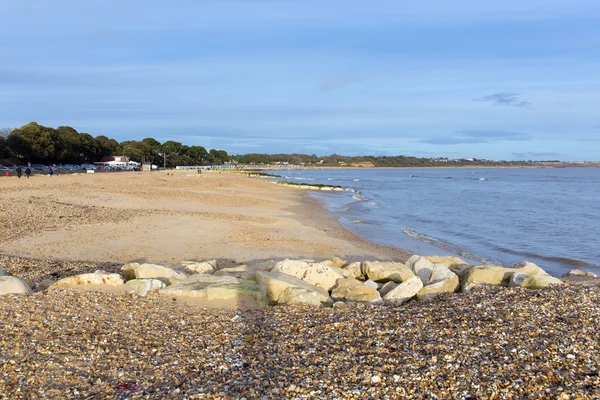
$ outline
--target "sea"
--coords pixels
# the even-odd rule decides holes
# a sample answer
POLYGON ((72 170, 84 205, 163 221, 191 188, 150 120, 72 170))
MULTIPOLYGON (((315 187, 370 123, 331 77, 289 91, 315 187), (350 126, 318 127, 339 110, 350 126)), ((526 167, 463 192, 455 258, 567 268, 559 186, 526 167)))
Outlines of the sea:
POLYGON ((497 265, 511 266, 525 260, 536 263, 548 272, 558 276, 576 268, 600 274, 600 168, 443 168, 403 169, 310 169, 277 171, 282 176, 276 179, 290 182, 341 186, 346 190, 339 192, 320 191, 311 193, 347 228, 365 240, 422 255, 456 255, 473 264, 491 263, 497 265))

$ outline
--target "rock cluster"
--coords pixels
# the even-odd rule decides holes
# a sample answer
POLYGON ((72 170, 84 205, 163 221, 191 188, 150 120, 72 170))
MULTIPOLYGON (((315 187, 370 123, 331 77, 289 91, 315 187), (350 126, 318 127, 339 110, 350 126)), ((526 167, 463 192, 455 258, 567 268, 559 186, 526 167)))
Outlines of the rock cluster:
MULTIPOLYGON (((415 300, 429 300, 446 293, 467 292, 482 286, 498 286, 537 289, 555 285, 563 285, 576 279, 596 280, 592 273, 574 270, 561 279, 551 276, 535 264, 526 261, 510 268, 494 265, 469 265, 458 257, 426 256, 413 255, 406 263, 386 261, 370 261, 349 263, 337 257, 327 261, 299 260, 267 261, 234 266, 219 265, 215 260, 198 262, 188 261, 172 268, 160 265, 144 263, 130 263, 123 266, 117 271, 106 272, 102 270, 65 277, 52 284, 48 290, 55 290, 67 287, 94 290, 101 290, 146 296, 155 290, 163 298, 199 301, 208 306, 222 307, 254 308, 282 304, 303 304, 315 307, 330 306, 340 302, 399 305, 415 300)), ((25 293, 32 291, 28 282, 9 275, 0 268, 0 294, 25 293)))

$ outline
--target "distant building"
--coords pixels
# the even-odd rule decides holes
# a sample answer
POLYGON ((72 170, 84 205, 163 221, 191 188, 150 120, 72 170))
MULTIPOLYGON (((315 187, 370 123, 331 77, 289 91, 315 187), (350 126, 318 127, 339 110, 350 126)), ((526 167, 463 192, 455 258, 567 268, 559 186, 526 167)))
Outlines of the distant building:
POLYGON ((138 167, 142 164, 134 161, 130 161, 129 157, 123 156, 104 156, 99 162, 95 162, 94 164, 100 166, 123 167, 138 167))

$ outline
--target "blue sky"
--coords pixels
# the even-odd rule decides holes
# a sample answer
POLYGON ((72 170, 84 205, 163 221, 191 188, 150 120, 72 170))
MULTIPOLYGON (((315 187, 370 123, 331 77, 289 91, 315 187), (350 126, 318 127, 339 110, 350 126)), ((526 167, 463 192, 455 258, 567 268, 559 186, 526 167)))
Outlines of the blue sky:
POLYGON ((119 141, 149 137, 224 149, 231 153, 282 152, 394 155, 401 154, 428 157, 443 156, 452 158, 600 160, 600 1, 594 0, 422 0, 390 1, 317 0, 127 0, 0 0, 0 14, 3 22, 0 35, 0 126, 15 127, 32 121, 51 126, 69 125, 82 132, 113 137, 119 141))

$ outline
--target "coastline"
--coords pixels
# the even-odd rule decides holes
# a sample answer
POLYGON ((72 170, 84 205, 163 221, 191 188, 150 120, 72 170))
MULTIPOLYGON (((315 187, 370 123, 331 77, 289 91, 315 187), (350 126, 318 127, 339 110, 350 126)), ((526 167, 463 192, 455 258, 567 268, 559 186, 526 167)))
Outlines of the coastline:
MULTIPOLYGON (((0 255, 0 265, 8 273, 36 283, 33 293, 7 294, 0 297, 0 366, 0 398, 182 398, 207 399, 250 398, 516 398, 545 396, 558 399, 595 398, 600 394, 600 379, 598 374, 600 303, 599 288, 573 285, 536 290, 519 287, 477 286, 463 294, 445 293, 427 300, 415 300, 402 305, 374 305, 351 301, 326 307, 303 304, 283 304, 251 309, 217 309, 154 292, 143 295, 93 288, 60 286, 48 289, 56 280, 101 269, 107 272, 90 275, 123 274, 120 261, 134 254, 149 254, 148 260, 169 260, 173 262, 188 255, 217 255, 226 250, 237 257, 223 262, 258 260, 261 255, 294 256, 309 254, 321 259, 346 253, 347 257, 404 260, 406 253, 365 242, 346 229, 306 191, 278 186, 241 176, 213 173, 199 177, 192 175, 136 175, 73 177, 59 182, 42 177, 10 185, 0 184, 0 215, 11 227, 0 245, 41 246, 54 258, 30 259, 0 255), (114 262, 80 262, 82 255, 107 261, 112 253, 114 262), (122 237, 131 234, 130 226, 139 231, 130 241, 122 237), (93 253, 87 241, 105 248, 93 253), (110 229, 122 240, 115 248, 110 229), (108 207, 106 201, 118 201, 121 207, 108 207), (26 225, 24 231, 16 231, 18 221, 26 225), (282 239, 269 244, 276 234, 282 239), (62 234, 71 239, 60 243, 62 234)), ((221 269, 211 274, 197 274, 214 279, 223 277, 221 269)))
POLYGON ((187 172, 136 173, 105 174, 90 176, 35 177, 27 181, 0 181, 0 195, 7 206, 2 211, 10 230, 0 243, 0 254, 24 259, 100 263, 152 262, 174 265, 186 260, 220 259, 232 264, 265 259, 342 257, 352 260, 376 259, 404 261, 411 255, 404 251, 368 242, 351 233, 306 192, 274 185, 239 174, 212 171, 198 176, 187 172))

